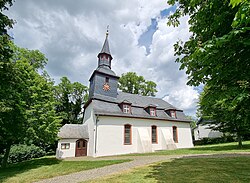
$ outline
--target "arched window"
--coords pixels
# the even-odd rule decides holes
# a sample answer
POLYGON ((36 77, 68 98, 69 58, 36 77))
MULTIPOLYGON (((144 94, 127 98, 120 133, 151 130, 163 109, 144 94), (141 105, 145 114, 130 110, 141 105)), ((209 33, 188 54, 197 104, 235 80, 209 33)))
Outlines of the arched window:
POLYGON ((151 135, 152 141, 152 143, 158 143, 157 132, 157 126, 153 125, 151 128, 151 132, 152 136, 151 135))
POLYGON ((173 139, 175 143, 178 143, 178 136, 177 127, 175 126, 172 127, 173 131, 173 139))
POLYGON ((125 126, 124 124, 124 144, 127 145, 131 145, 132 143, 132 138, 131 125, 130 124, 126 124, 125 126))

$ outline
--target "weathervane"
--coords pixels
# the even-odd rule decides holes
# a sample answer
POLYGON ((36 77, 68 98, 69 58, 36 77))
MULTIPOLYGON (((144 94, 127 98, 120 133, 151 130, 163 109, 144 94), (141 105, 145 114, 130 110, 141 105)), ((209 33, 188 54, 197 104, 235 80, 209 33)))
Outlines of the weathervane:
POLYGON ((106 37, 107 35, 108 37, 109 31, 109 25, 107 25, 106 37))

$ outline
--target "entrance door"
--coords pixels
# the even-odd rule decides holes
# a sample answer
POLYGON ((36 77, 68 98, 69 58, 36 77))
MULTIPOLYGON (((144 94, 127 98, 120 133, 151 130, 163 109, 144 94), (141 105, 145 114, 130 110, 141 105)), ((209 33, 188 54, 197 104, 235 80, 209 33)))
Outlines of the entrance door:
POLYGON ((77 157, 82 156, 86 156, 87 154, 87 141, 83 139, 80 139, 76 141, 76 151, 75 156, 77 157))

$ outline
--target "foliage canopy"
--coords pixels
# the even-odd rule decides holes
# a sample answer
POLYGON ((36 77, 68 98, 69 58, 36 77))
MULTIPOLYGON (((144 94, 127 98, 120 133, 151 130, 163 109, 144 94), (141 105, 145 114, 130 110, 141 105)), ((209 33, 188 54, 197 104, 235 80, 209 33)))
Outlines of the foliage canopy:
POLYGON ((62 77, 60 83, 56 86, 54 88, 55 97, 57 102, 56 109, 58 115, 62 116, 63 119, 62 124, 81 124, 83 119, 83 113, 82 109, 83 105, 88 99, 88 87, 85 86, 78 82, 75 82, 71 83, 69 79, 66 77, 62 77))
POLYGON ((239 145, 241 145, 241 137, 245 134, 249 133, 250 125, 250 76, 249 72, 250 68, 250 2, 246 0, 217 0, 209 0, 205 1, 197 0, 168 0, 170 4, 178 4, 176 12, 169 17, 169 25, 179 26, 179 17, 189 15, 190 31, 192 34, 188 41, 184 43, 180 41, 174 45, 175 53, 178 57, 176 61, 181 63, 180 69, 185 69, 188 76, 188 84, 195 86, 202 84, 206 85, 200 98, 199 107, 199 111, 202 117, 212 119, 218 130, 225 132, 236 133, 238 137, 239 145))
POLYGON ((155 96, 156 92, 157 92, 156 88, 157 84, 152 81, 146 81, 143 76, 139 76, 134 72, 127 72, 129 73, 122 74, 122 75, 119 80, 119 89, 123 91, 124 92, 135 94, 139 94, 145 96, 155 96))

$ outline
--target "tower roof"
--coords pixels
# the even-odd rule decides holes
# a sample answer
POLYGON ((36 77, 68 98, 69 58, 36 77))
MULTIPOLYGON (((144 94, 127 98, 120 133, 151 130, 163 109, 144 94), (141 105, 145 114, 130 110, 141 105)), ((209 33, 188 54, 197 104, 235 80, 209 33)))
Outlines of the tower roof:
POLYGON ((108 36, 109 34, 107 29, 106 36, 102 49, 98 55, 98 58, 100 54, 105 53, 111 56, 112 59, 111 53, 109 47, 108 36))

